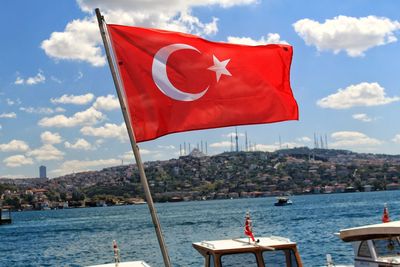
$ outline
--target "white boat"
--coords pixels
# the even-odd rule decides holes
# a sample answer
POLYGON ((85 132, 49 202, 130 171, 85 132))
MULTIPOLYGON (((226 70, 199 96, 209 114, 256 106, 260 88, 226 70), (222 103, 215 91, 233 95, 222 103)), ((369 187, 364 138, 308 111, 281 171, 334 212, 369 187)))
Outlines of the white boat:
POLYGON ((400 266, 400 221, 394 221, 385 223, 375 224, 352 228, 340 230, 339 237, 345 242, 352 242, 354 253, 354 266, 357 267, 365 266, 370 267, 375 267, 400 266))

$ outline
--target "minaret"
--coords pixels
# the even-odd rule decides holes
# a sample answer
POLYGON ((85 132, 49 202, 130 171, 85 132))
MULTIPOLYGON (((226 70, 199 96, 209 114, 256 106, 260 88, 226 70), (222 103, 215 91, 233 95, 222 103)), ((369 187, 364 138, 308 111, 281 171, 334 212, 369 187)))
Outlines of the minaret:
POLYGON ((328 149, 328 143, 327 138, 327 134, 325 134, 325 148, 328 149))
POLYGON ((320 139, 321 149, 322 149, 326 148, 324 146, 322 135, 320 135, 320 139))
POLYGON ((236 152, 239 152, 238 138, 237 127, 235 127, 236 135, 235 134, 236 144, 236 152))
POLYGON ((231 133, 230 140, 231 138, 230 143, 230 152, 233 152, 233 136, 231 133))
POLYGON ((247 131, 245 133, 245 151, 248 152, 249 151, 248 146, 247 131))
POLYGON ((180 156, 182 156, 182 144, 180 144, 179 153, 180 151, 180 156))
POLYGON ((207 149, 208 145, 206 140, 205 145, 205 153, 207 156, 208 152, 208 147, 207 149))

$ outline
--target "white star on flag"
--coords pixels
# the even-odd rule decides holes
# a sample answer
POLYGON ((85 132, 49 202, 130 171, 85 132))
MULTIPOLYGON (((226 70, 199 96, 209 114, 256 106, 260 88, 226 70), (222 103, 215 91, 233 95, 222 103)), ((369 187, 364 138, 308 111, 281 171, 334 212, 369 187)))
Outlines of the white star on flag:
POLYGON ((208 68, 208 70, 214 71, 216 73, 216 77, 217 81, 218 82, 222 74, 230 76, 232 76, 230 72, 226 69, 227 64, 229 63, 230 59, 224 60, 225 61, 221 61, 214 55, 213 54, 213 59, 214 65, 208 68))

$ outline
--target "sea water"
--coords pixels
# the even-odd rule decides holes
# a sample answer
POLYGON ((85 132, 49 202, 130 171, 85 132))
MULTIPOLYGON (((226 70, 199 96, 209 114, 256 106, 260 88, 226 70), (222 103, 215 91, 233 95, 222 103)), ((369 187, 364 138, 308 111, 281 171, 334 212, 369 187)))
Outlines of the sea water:
MULTIPOLYGON (((221 239, 244 237, 243 229, 245 212, 249 210, 253 221, 253 229, 255 236, 277 235, 289 238, 297 243, 304 266, 321 266, 325 264, 326 254, 331 254, 336 264, 353 263, 353 253, 351 245, 343 242, 335 235, 340 229, 381 222, 383 206, 387 202, 392 221, 400 218, 400 191, 384 191, 380 192, 292 196, 293 206, 274 207, 275 198, 261 198, 165 203, 156 204, 156 206, 173 267, 203 266, 203 258, 192 246, 192 242, 221 239)), ((122 261, 144 260, 154 267, 163 267, 163 261, 147 205, 135 205, 94 208, 16 212, 12 214, 13 220, 12 225, 1 225, 0 230, 0 266, 82 266, 113 262, 112 240, 116 240, 119 246, 122 261)))

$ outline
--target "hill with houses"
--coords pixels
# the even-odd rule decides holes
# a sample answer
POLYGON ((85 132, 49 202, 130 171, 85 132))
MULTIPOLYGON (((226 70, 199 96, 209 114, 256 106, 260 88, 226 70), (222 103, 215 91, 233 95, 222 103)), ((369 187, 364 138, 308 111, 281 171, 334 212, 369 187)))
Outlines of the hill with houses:
MULTIPOLYGON (((400 173, 400 155, 363 154, 344 150, 322 149, 312 149, 304 148, 285 149, 274 152, 228 152, 211 156, 207 156, 197 150, 186 156, 168 160, 148 162, 144 163, 150 187, 155 201, 174 201, 275 196, 285 194, 343 193, 347 192, 400 189, 399 181, 400 173)), ((51 179, 0 179, 0 194, 3 205, 8 205, 18 209, 34 209, 130 204, 143 201, 143 194, 136 165, 121 165, 98 170, 71 174, 51 179)))

